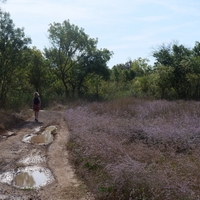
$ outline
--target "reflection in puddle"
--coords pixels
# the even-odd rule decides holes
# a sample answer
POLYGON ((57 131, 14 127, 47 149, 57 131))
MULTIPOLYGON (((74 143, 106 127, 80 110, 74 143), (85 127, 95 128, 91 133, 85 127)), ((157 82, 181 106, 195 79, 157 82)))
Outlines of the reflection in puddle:
POLYGON ((45 131, 45 133, 41 135, 38 135, 31 137, 30 142, 32 143, 39 144, 43 143, 41 144, 48 144, 52 142, 53 140, 53 135, 50 133, 45 131))
POLYGON ((57 128, 54 126, 50 126, 46 128, 45 131, 42 132, 42 134, 38 135, 35 134, 27 135, 23 138, 23 141, 26 142, 37 144, 43 145, 44 144, 49 144, 53 141, 54 137, 54 133, 55 133, 57 128))
MULTIPOLYGON (((55 180, 50 170, 46 168, 37 166, 28 166, 26 167, 22 167, 15 170, 14 169, 0 174, 0 183, 6 183, 14 186, 21 189, 36 189, 51 183, 55 180)), ((48 126, 41 134, 37 134, 40 130, 40 126, 37 130, 36 128, 35 131, 39 131, 31 134, 25 135, 22 141, 24 142, 38 144, 42 145, 49 144, 53 141, 57 129, 56 126, 48 126)), ((21 159, 18 163, 26 164, 38 164, 46 161, 45 157, 41 153, 37 151, 33 151, 31 154, 26 157, 21 159)))
POLYGON ((29 167, 22 168, 18 168, 17 172, 14 170, 7 172, 4 173, 0 175, 0 182, 2 183, 6 183, 10 185, 13 185, 18 188, 23 189, 34 189, 39 188, 48 184, 52 183, 54 180, 54 178, 50 170, 49 169, 37 166, 27 166, 29 167))
POLYGON ((35 129, 34 127, 34 132, 39 132, 41 128, 42 127, 36 127, 35 129))
POLYGON ((47 181, 47 177, 46 177, 44 172, 34 171, 30 171, 28 172, 24 172, 17 174, 14 178, 14 185, 25 188, 29 187, 27 188, 39 187, 41 184, 46 182, 47 181))

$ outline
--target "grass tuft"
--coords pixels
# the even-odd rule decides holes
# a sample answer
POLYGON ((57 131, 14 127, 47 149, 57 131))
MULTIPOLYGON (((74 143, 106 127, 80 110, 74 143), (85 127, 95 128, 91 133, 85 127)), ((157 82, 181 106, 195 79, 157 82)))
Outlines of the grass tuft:
POLYGON ((7 130, 11 129, 16 126, 23 122, 29 117, 33 114, 32 113, 28 108, 23 108, 25 109, 20 111, 22 112, 18 112, 18 113, 14 111, 10 110, 0 110, 0 118, 1 120, 0 125, 0 134, 2 134, 6 132, 7 130))

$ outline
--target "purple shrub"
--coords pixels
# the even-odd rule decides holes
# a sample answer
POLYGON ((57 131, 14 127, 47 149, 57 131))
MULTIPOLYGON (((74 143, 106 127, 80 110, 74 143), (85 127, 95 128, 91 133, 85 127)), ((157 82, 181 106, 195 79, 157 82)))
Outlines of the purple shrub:
POLYGON ((191 101, 172 101, 172 102, 161 100, 152 101, 130 98, 126 98, 110 102, 84 104, 84 106, 74 107, 67 110, 65 115, 65 119, 70 131, 70 138, 67 147, 71 153, 70 159, 76 166, 76 170, 80 177, 84 178, 88 186, 98 199, 185 199, 198 199, 199 190, 200 188, 198 178, 200 174, 198 169, 200 160, 198 155, 199 153, 200 131, 200 103, 191 101))

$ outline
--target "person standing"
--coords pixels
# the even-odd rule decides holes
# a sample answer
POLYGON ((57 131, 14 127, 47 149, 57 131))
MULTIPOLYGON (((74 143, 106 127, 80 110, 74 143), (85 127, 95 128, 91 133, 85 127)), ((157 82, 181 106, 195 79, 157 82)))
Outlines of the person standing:
POLYGON ((38 122, 38 117, 41 104, 41 99, 40 101, 39 93, 37 92, 34 93, 33 104, 33 109, 35 116, 35 121, 38 122))

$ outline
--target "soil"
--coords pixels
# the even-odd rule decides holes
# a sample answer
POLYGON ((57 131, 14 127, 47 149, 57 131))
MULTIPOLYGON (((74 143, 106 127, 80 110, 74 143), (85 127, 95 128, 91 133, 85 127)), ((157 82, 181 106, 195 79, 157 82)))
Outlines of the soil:
POLYGON ((0 200, 76 200, 93 200, 94 198, 87 190, 87 189, 83 182, 76 177, 75 171, 73 167, 69 162, 68 157, 69 157, 69 153, 66 148, 66 146, 69 136, 69 134, 66 123, 64 120, 64 112, 56 111, 40 111, 39 116, 39 122, 35 122, 33 117, 13 130, 12 129, 12 133, 4 133, 4 136, 0 136, 0 175, 10 170, 16 170, 24 165, 18 161, 30 155, 32 156, 39 155, 42 157, 46 158, 46 161, 36 165, 50 169, 53 175, 55 180, 50 184, 45 186, 38 189, 20 189, 8 184, 0 182, 0 200), (36 128, 41 127, 46 127, 51 125, 56 126, 57 128, 56 134, 54 139, 52 143, 48 145, 39 145, 26 143, 22 141, 22 140, 25 135, 33 133, 36 128))

